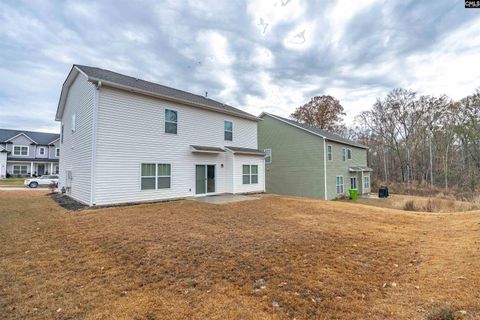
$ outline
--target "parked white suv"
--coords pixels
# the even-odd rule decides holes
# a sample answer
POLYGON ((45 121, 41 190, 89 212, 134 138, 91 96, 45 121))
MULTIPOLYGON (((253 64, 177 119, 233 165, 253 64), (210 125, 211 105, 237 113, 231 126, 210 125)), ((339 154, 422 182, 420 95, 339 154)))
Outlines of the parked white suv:
POLYGON ((24 181, 24 185, 29 187, 32 188, 36 188, 39 186, 48 186, 53 183, 58 184, 58 176, 56 175, 43 175, 43 176, 35 178, 27 179, 24 181))

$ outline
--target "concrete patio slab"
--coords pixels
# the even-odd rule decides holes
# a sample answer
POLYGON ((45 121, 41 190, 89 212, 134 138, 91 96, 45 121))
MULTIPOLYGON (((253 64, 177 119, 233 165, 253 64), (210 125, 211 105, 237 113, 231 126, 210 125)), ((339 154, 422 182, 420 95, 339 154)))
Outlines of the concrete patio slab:
POLYGON ((258 198, 251 196, 241 195, 227 194, 224 194, 220 195, 205 196, 197 197, 189 197, 188 200, 192 200, 206 203, 215 204, 224 204, 236 202, 254 200, 258 199, 258 198))

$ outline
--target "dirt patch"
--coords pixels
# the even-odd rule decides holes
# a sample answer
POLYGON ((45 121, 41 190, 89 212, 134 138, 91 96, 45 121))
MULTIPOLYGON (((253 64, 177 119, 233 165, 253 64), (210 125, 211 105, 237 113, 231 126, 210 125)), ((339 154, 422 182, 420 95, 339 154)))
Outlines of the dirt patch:
POLYGON ((76 211, 84 209, 90 207, 78 201, 77 201, 70 197, 64 194, 58 193, 50 193, 49 196, 61 207, 71 211, 76 211))
POLYGON ((0 192, 0 284, 0 313, 4 319, 316 319, 426 319, 438 305, 453 305, 452 312, 465 311, 464 319, 480 318, 478 288, 480 284, 480 213, 467 213, 426 215, 338 202, 331 202, 265 195, 256 200, 219 206, 189 201, 182 201, 80 211, 75 215, 69 214, 43 193, 0 192))

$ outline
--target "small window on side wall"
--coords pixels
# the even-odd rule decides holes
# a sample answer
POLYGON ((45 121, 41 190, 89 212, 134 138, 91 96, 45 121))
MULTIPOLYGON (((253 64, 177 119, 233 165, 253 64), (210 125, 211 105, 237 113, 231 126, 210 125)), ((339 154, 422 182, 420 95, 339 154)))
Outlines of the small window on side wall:
POLYGON ((71 131, 73 134, 76 130, 76 114, 74 114, 76 113, 72 114, 71 125, 71 131))
POLYGON ((242 168, 242 180, 243 184, 258 184, 258 165, 243 165, 242 168))
POLYGON ((224 140, 229 141, 233 141, 233 122, 225 120, 224 123, 224 140))
POLYGON ((352 150, 351 149, 347 149, 347 159, 350 160, 352 159, 352 150))
POLYGON ((165 133, 173 134, 177 134, 178 120, 178 115, 177 111, 172 110, 168 109, 165 109, 165 133))
POLYGON ((60 148, 56 148, 55 151, 55 156, 58 157, 60 156, 60 148))
POLYGON ((329 161, 333 160, 332 147, 332 145, 328 145, 327 148, 327 158, 329 161))
POLYGON ((347 155, 347 153, 346 148, 343 148, 342 151, 342 161, 346 161, 347 155))
POLYGON ((41 155, 45 155, 45 148, 44 147, 40 147, 39 150, 39 154, 41 155))
POLYGON ((265 163, 267 164, 271 164, 272 162, 272 149, 264 149, 265 155, 266 153, 265 159, 265 163))

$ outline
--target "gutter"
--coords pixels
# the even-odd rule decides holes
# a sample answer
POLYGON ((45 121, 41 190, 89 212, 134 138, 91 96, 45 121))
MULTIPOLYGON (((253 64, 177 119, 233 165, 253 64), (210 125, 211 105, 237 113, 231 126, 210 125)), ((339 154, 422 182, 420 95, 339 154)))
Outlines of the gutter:
POLYGON ((327 183, 327 163, 326 152, 327 154, 326 145, 326 140, 324 137, 323 141, 324 147, 324 158, 323 156, 324 164, 324 200, 328 200, 327 183))

